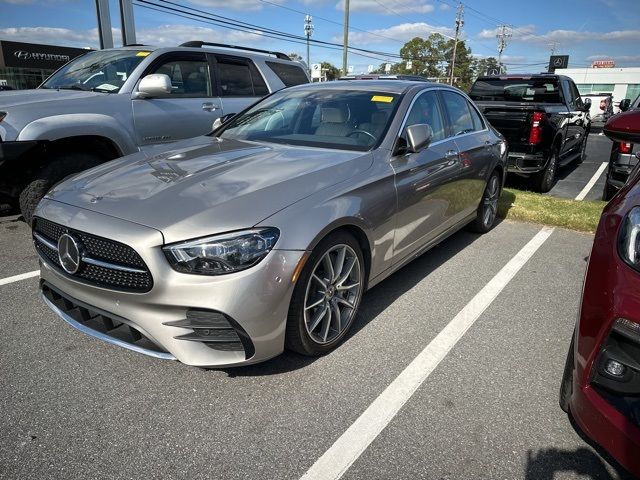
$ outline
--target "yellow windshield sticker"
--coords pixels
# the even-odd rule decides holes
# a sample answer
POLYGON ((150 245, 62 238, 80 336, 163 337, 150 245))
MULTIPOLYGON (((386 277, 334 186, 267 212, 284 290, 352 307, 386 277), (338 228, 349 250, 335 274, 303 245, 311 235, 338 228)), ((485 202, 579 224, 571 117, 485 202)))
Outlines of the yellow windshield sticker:
POLYGON ((393 101, 393 97, 389 96, 374 95, 371 99, 372 102, 379 102, 390 103, 393 101))
POLYGON ((144 57, 148 56, 151 52, 147 51, 141 51, 137 53, 136 56, 140 57, 144 57))

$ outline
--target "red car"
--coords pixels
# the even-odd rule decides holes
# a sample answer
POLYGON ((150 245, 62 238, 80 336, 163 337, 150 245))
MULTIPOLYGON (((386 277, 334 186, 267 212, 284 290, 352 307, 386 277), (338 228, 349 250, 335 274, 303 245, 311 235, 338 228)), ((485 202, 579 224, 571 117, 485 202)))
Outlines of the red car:
MULTIPOLYGON (((568 356, 560 392, 560 404, 573 418, 582 431, 636 477, 640 478, 640 163, 632 172, 627 182, 604 209, 595 237, 584 283, 581 308, 568 356)), ((605 134, 614 141, 640 143, 640 111, 631 111, 611 118, 604 128, 605 134)))

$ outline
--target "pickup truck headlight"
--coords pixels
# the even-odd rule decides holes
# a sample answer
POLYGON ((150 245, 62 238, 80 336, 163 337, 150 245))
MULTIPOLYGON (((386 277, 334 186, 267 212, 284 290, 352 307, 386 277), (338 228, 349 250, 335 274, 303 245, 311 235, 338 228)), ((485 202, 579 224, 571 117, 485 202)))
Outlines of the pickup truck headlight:
POLYGON ((621 226, 618 237, 618 252, 623 261, 636 270, 640 271, 640 207, 634 207, 625 217, 621 226))
POLYGON ((267 256, 277 242, 280 233, 277 228, 267 228, 253 229, 202 238, 163 247, 164 252, 173 269, 182 273, 205 275, 219 275, 237 272, 254 266, 267 256))

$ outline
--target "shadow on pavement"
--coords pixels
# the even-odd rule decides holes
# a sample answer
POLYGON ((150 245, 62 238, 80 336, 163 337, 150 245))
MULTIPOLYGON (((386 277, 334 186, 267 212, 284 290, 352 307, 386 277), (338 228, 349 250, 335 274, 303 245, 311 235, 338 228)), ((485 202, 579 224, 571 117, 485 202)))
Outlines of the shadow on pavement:
POLYGON ((526 471, 526 480, 554 480, 556 472, 573 472, 586 478, 597 480, 624 480, 632 478, 623 472, 618 472, 617 476, 612 476, 607 469, 604 461, 595 453, 587 447, 581 447, 574 450, 568 450, 553 448, 543 449, 536 452, 528 451, 526 471))
MULTIPOLYGON (((435 270, 479 238, 479 235, 462 230, 442 242, 398 271, 370 290, 363 297, 359 311, 354 323, 340 348, 369 323, 400 297, 435 270)), ((230 377, 275 375, 302 368, 314 362, 318 357, 306 357, 286 350, 283 354, 262 364, 222 369, 230 377)), ((496 226, 500 223, 502 219, 497 219, 496 226)))

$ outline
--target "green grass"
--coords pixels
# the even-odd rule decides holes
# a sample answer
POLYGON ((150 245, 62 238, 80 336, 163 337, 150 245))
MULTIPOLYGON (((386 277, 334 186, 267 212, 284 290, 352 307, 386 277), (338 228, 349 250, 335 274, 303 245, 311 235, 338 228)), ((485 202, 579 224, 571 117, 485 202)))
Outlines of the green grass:
POLYGON ((579 201, 556 198, 551 196, 508 188, 505 188, 500 199, 498 215, 503 218, 552 226, 556 226, 579 231, 594 233, 597 227, 601 214, 606 202, 602 201, 579 201))

